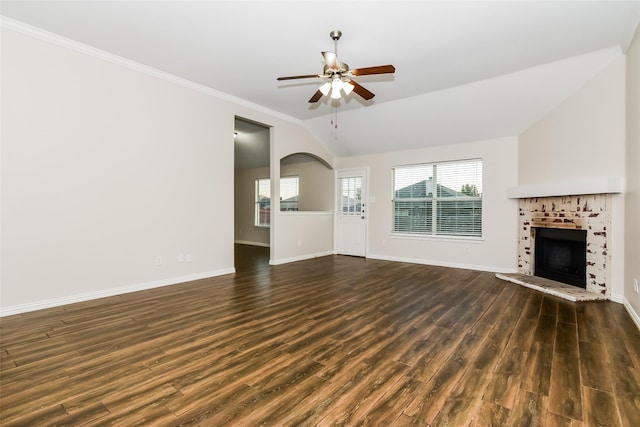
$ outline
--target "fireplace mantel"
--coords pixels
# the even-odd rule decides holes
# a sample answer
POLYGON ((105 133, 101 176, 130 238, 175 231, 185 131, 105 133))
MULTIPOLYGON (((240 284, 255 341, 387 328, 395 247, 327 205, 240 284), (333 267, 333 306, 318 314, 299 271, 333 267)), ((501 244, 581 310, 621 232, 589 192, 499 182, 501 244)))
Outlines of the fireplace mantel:
POLYGON ((507 193, 508 198, 517 199, 539 197, 545 197, 575 195, 598 194, 611 194, 622 193, 624 190, 624 179, 621 177, 599 177, 579 180, 570 180, 547 182, 542 182, 538 184, 521 186, 510 188, 507 193))

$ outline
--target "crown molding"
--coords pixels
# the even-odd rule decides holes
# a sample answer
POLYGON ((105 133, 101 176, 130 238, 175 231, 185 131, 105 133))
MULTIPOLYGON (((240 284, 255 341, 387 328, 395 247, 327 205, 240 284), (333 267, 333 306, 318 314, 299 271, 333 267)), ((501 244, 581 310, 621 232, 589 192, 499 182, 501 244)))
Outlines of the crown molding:
POLYGON ((192 90, 266 114, 273 116, 292 123, 304 126, 303 121, 275 110, 266 107, 189 80, 125 58, 47 31, 4 16, 0 16, 0 27, 8 29, 34 38, 60 46, 143 73, 192 90))

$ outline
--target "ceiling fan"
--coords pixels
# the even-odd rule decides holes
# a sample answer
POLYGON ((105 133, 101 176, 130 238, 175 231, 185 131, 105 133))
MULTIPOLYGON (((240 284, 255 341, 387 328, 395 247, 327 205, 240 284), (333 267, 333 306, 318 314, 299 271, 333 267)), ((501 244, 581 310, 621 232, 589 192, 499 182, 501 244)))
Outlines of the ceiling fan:
POLYGON ((392 65, 385 65, 352 69, 345 63, 339 62, 337 56, 337 44, 342 35, 341 31, 335 30, 329 34, 335 43, 335 52, 321 51, 325 63, 322 74, 313 74, 282 77, 277 77, 277 81, 310 78, 323 78, 327 80, 314 94, 309 100, 309 103, 315 103, 323 96, 329 96, 333 99, 340 99, 343 93, 348 96, 352 91, 366 100, 371 99, 376 95, 352 79, 357 76, 380 74, 391 74, 395 72, 395 67, 392 65))

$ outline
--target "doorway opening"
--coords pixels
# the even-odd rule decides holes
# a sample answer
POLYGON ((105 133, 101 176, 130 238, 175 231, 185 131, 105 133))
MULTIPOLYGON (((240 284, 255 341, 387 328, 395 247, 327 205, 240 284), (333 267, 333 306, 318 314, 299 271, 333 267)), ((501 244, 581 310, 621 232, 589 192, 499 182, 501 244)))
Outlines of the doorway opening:
POLYGON ((243 258, 255 257, 257 262, 267 254, 267 264, 270 251, 270 207, 268 202, 270 198, 270 188, 262 185, 270 179, 270 128, 266 125, 240 117, 235 117, 234 126, 234 240, 235 264, 236 270, 252 265, 252 260, 243 258))

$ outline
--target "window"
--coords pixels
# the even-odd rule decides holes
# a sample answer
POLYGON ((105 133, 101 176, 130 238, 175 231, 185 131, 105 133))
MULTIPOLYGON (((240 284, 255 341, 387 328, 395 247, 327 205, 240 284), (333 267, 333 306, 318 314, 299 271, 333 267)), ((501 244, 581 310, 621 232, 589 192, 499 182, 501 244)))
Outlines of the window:
POLYGON ((255 217, 255 225, 261 227, 269 227, 270 223, 270 179, 257 179, 256 182, 255 217))
POLYGON ((361 196, 362 184, 362 177, 348 177, 340 179, 340 187, 341 187, 339 203, 341 207, 341 215, 351 215, 360 216, 362 213, 362 200, 361 196))
POLYGON ((298 176, 294 176, 290 177, 281 177, 280 182, 280 211, 298 211, 299 182, 298 176))
POLYGON ((393 200, 393 232, 399 234, 478 237, 482 237, 482 159, 394 167, 393 172, 394 187, 393 200))
MULTIPOLYGON (((270 179, 256 179, 255 208, 255 225, 259 227, 270 227, 270 205, 271 201, 270 188, 270 179)), ((298 175, 291 177, 282 177, 280 180, 280 211, 298 211, 298 201, 299 179, 298 175)))

